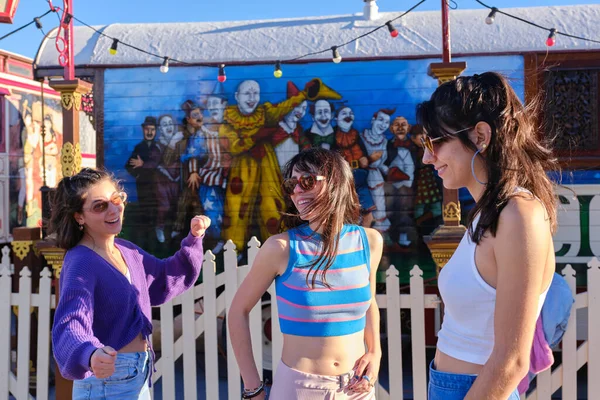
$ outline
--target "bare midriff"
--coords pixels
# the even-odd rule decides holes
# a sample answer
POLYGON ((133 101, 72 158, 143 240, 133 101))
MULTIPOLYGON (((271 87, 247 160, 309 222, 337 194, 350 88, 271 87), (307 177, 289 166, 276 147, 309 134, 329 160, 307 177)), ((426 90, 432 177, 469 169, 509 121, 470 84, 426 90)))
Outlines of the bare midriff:
POLYGON ((282 360, 285 365, 293 369, 312 374, 333 376, 345 374, 353 368, 355 363, 361 356, 365 354, 364 335, 363 331, 348 335, 331 337, 307 337, 284 334, 284 343, 283 347, 282 360))
POLYGON ((478 374, 482 371, 483 365, 471 363, 466 361, 460 360, 450 356, 444 353, 437 349, 434 361, 434 365, 436 370, 442 372, 454 373, 459 374, 478 374))
POLYGON ((143 337, 141 333, 129 343, 122 348, 117 352, 121 353, 146 352, 148 347, 147 342, 143 337))

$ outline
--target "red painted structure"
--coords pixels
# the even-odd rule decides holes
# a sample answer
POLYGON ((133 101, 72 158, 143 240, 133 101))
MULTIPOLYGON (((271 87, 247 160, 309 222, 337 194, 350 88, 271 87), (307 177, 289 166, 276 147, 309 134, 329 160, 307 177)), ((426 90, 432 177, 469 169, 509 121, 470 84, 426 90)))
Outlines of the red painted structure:
POLYGON ((19 0, 7 0, 5 4, 3 9, 0 9, 0 22, 12 24, 13 20, 17 7, 19 3, 19 0))

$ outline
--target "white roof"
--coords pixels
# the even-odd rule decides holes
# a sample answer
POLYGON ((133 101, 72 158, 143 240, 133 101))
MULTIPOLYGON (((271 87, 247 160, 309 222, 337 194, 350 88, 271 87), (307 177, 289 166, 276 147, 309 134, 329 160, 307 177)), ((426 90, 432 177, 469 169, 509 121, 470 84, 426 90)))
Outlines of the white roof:
MULTIPOLYGON (((288 19, 189 23, 114 24, 94 27, 105 34, 154 53, 190 63, 252 63, 264 61, 286 60, 343 43, 398 16, 401 12, 381 13, 377 21, 366 21, 361 14, 288 19)), ((485 19, 490 10, 482 8, 475 10, 454 10, 450 11, 451 47, 453 54, 518 53, 533 51, 546 51, 547 32, 500 14, 496 16, 494 24, 486 25, 485 19)), ((394 23, 400 35, 392 39, 386 27, 339 50, 343 58, 409 57, 439 57, 442 51, 440 11, 414 11, 394 23)), ((579 5, 573 6, 539 7, 502 9, 507 12, 546 27, 597 40, 600 36, 597 29, 600 24, 600 5, 579 5)), ((160 59, 120 45, 116 56, 108 54, 113 40, 99 35, 86 26, 75 26, 75 65, 83 66, 154 65, 162 63, 160 59)), ((47 38, 42 44, 36 58, 37 67, 58 67, 57 54, 54 41, 47 38)), ((555 45, 549 51, 580 50, 600 50, 600 44, 558 36, 555 45)), ((308 57, 307 60, 331 59, 331 51, 320 55, 308 57)), ((47 36, 54 37, 55 30, 47 36)))

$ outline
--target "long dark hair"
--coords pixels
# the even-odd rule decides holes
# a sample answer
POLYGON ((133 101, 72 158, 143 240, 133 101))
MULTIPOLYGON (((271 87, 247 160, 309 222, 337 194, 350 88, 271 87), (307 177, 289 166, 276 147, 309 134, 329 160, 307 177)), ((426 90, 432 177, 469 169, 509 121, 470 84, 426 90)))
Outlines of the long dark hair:
POLYGON ((83 205, 86 199, 85 194, 90 187, 104 180, 110 180, 120 191, 120 186, 113 176, 107 172, 102 170, 96 170, 89 168, 83 168, 80 172, 71 177, 64 177, 59 183, 50 200, 51 211, 51 215, 49 223, 49 233, 56 233, 56 245, 61 248, 68 250, 76 246, 83 239, 84 232, 79 229, 79 225, 75 219, 75 213, 81 213, 83 205))
MULTIPOLYGON (((344 224, 355 224, 359 221, 360 209, 360 204, 356 193, 352 171, 349 165, 340 153, 320 148, 312 148, 300 152, 296 155, 285 165, 283 174, 284 178, 290 178, 294 169, 300 172, 305 172, 325 176, 325 188, 307 208, 305 212, 315 216, 311 222, 323 227, 321 236, 322 240, 322 246, 320 254, 308 264, 307 282, 312 271, 311 287, 314 287, 318 273, 320 270, 322 282, 327 285, 325 273, 331 266, 335 260, 338 250, 340 234, 344 224)), ((289 196, 285 196, 286 211, 283 216, 283 222, 288 229, 307 223, 299 217, 299 213, 289 196)))
POLYGON ((523 105, 506 79, 500 74, 493 72, 487 72, 480 75, 466 76, 445 83, 438 87, 429 100, 417 105, 417 120, 422 124, 427 135, 433 138, 438 137, 449 138, 458 137, 464 147, 474 151, 478 149, 469 138, 467 131, 454 134, 458 130, 474 127, 480 121, 486 122, 491 128, 491 140, 483 156, 479 154, 486 166, 487 173, 485 190, 481 198, 470 213, 468 221, 470 238, 477 244, 488 230, 494 237, 497 230, 499 214, 514 195, 517 187, 525 188, 542 202, 548 214, 552 233, 556 230, 556 206, 553 185, 546 172, 558 170, 558 163, 551 151, 550 140, 544 139, 535 121, 539 100, 533 101, 526 106, 523 105), (481 214, 477 227, 473 228, 472 223, 477 213, 481 214))

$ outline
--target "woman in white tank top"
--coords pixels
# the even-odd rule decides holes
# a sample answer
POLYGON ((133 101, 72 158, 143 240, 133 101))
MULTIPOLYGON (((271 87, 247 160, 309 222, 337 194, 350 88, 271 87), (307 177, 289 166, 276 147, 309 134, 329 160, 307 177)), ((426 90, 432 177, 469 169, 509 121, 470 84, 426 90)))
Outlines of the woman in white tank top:
POLYGON ((555 269, 552 235, 556 226, 556 208, 552 182, 546 176, 547 171, 555 169, 555 161, 550 150, 540 139, 535 128, 533 110, 523 105, 504 77, 496 73, 488 72, 484 74, 457 78, 438 87, 429 100, 419 104, 416 117, 423 124, 424 134, 421 140, 426 149, 423 158, 424 163, 433 165, 447 189, 466 187, 477 203, 469 216, 468 230, 453 256, 440 273, 439 286, 445 310, 435 358, 430 367, 429 400, 482 399, 519 399, 517 385, 528 372, 530 354, 536 323, 555 269))

